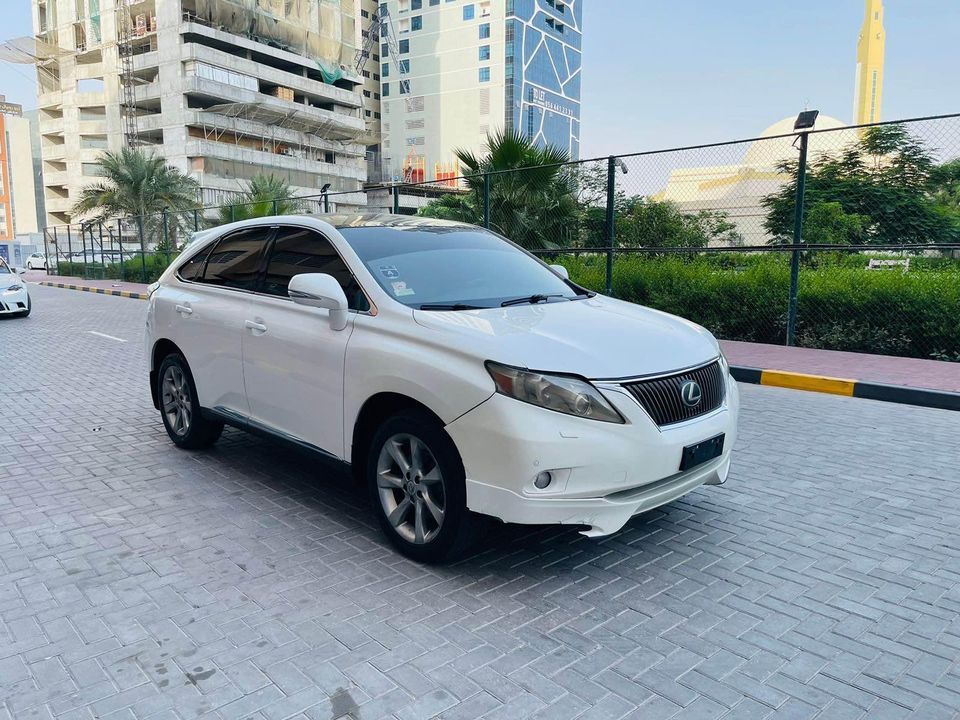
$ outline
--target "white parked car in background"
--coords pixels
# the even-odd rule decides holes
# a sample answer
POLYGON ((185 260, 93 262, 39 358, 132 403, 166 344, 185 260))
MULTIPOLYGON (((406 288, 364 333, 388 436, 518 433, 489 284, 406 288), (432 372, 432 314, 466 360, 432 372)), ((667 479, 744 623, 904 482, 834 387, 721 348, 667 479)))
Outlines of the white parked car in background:
POLYGON ((26 284, 20 276, 25 270, 18 270, 10 266, 0 256, 0 316, 8 316, 12 315, 25 317, 31 313, 31 302, 26 284))
POLYGON ((398 548, 415 559, 435 562, 466 548, 475 512, 513 523, 574 525, 591 537, 616 533, 632 516, 673 500, 702 485, 725 482, 736 435, 738 392, 716 340, 703 327, 664 313, 598 295, 569 282, 562 267, 550 267, 498 235, 473 226, 430 219, 388 216, 269 217, 227 225, 192 244, 150 289, 146 336, 152 394, 172 442, 184 448, 201 448, 216 441, 225 423, 269 435, 350 465, 366 484, 383 530, 398 548))
POLYGON ((38 269, 47 269, 47 257, 42 253, 32 253, 27 259, 25 264, 27 268, 31 270, 38 269))

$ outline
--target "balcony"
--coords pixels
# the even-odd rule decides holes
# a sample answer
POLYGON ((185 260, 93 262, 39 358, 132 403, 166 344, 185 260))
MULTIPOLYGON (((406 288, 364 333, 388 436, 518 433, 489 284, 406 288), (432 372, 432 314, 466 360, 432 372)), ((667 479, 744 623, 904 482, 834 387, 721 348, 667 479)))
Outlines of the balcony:
POLYGON ((332 164, 288 155, 273 153, 235 145, 196 138, 190 138, 186 144, 185 154, 189 157, 206 157, 255 165, 267 168, 273 168, 304 172, 321 177, 329 178, 336 177, 362 182, 365 177, 365 169, 354 165, 332 164))

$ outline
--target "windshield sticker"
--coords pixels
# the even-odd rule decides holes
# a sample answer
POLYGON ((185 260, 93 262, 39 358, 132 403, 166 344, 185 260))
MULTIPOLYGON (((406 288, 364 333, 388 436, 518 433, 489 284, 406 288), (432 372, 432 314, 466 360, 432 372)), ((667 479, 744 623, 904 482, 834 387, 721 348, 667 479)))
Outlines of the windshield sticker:
POLYGON ((399 278, 400 274, 397 268, 391 265, 392 266, 380 266, 379 268, 380 274, 384 277, 389 280, 393 280, 399 278))
POLYGON ((406 283, 402 281, 396 281, 391 283, 395 296, 399 297, 412 295, 416 294, 414 290, 407 287, 406 283))

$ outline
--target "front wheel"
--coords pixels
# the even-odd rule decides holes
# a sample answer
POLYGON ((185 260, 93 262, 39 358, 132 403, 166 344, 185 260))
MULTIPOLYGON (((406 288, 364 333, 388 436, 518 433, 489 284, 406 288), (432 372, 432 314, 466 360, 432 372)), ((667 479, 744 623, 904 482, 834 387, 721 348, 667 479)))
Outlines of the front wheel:
POLYGON ((177 446, 186 449, 202 449, 210 446, 220 437, 224 426, 222 422, 211 421, 202 415, 194 380, 185 359, 182 355, 174 353, 165 357, 160 366, 158 373, 158 394, 163 422, 168 435, 177 446))
POLYGON ((469 548, 472 537, 473 518, 466 506, 465 472, 455 445, 440 425, 425 412, 407 411, 391 417, 378 428, 370 447, 366 464, 371 501, 383 531, 394 545, 405 555, 420 562, 439 562, 452 559, 469 548))

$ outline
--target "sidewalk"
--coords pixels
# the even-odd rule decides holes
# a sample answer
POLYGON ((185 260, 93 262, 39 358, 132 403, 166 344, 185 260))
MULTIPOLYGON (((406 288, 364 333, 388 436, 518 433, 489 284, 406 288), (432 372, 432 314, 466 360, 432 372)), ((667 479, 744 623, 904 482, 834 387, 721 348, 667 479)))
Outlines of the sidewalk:
POLYGON ((23 276, 27 281, 49 286, 117 296, 138 299, 147 299, 147 284, 106 279, 102 280, 96 280, 65 276, 48 275, 42 271, 35 270, 26 272, 23 276))
MULTIPOLYGON (((948 409, 960 410, 960 363, 774 345, 733 341, 720 341, 737 381, 948 409)), ((51 286, 146 300, 147 284, 112 280, 87 280, 71 277, 47 276, 43 271, 30 271, 24 275, 25 280, 51 286)))

